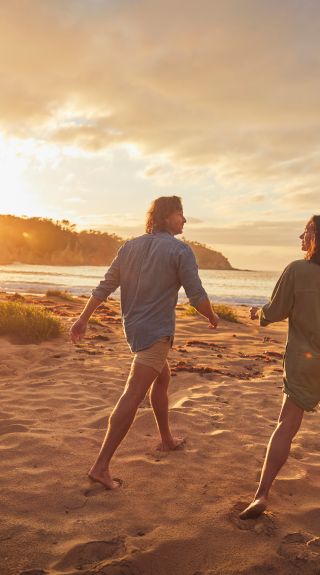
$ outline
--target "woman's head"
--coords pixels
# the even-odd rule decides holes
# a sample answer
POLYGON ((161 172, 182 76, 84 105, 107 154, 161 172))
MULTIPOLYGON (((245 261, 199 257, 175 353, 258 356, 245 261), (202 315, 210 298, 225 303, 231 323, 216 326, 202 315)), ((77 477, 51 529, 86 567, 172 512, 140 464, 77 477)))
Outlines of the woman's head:
MULTIPOLYGON (((147 213, 146 222, 146 232, 149 233, 167 231, 170 226, 168 219, 178 211, 182 216, 183 221, 182 224, 182 228, 185 221, 183 214, 183 210, 181 200, 181 198, 177 196, 164 196, 158 198, 153 201, 147 213)), ((181 233, 182 229, 181 227, 181 231, 177 231, 177 233, 181 233)))
POLYGON ((310 218, 307 224, 303 233, 300 237, 302 241, 301 249, 307 252, 305 259, 311 261, 320 265, 320 215, 315 215, 310 218))

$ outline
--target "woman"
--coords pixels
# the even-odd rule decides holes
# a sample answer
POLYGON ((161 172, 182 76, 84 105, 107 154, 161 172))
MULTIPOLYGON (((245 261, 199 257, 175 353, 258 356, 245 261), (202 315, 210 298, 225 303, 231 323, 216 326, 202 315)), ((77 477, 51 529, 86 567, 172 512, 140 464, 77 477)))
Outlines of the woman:
MULTIPOLYGON (((284 360, 284 398, 277 426, 270 439, 262 470, 258 489, 252 502, 240 515, 240 519, 257 518, 266 508, 269 491, 275 478, 288 458, 292 441, 299 429, 305 411, 314 411, 320 400, 320 216, 313 216, 307 224, 303 233, 300 237, 302 241, 301 249, 307 252, 304 260, 297 260, 288 265, 277 282, 270 301, 260 310, 260 325, 265 326, 271 323, 289 318, 288 336, 284 360)), ((251 319, 257 319, 258 308, 254 307, 250 309, 251 319)))

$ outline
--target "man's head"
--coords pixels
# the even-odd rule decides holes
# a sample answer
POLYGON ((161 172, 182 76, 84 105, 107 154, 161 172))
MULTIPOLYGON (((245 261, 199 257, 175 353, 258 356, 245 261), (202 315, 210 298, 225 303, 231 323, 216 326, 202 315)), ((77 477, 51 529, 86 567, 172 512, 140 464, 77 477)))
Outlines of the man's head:
POLYGON ((153 201, 147 214, 146 223, 146 233, 152 233, 166 231, 174 235, 181 234, 183 230, 183 226, 186 221, 183 214, 183 209, 180 196, 164 196, 158 198, 153 201))

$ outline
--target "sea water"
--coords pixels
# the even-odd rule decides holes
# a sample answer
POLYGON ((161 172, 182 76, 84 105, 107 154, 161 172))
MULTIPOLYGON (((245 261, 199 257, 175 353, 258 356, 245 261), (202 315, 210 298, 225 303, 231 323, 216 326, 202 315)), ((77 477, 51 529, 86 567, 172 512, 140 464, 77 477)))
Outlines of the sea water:
MULTIPOLYGON (((103 266, 56 266, 42 265, 13 264, 0 266, 0 290, 9 292, 28 293, 44 293, 49 289, 66 290, 75 295, 90 295, 92 290, 103 277, 107 269, 103 266)), ((256 305, 261 306, 269 300, 275 283, 280 274, 279 272, 263 271, 221 270, 199 270, 200 275, 203 285, 212 301, 233 304, 256 305)), ((186 297, 182 287, 179 293, 179 301, 185 301, 186 297)), ((119 297, 119 291, 114 292, 114 297, 119 297)))

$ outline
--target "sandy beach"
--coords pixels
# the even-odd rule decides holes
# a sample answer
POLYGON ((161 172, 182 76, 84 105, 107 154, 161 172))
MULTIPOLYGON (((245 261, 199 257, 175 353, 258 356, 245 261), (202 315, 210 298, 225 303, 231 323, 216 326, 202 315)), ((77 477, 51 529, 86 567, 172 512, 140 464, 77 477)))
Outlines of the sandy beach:
MULTIPOLYGON (((101 444, 110 411, 121 394, 131 363, 130 351, 123 336, 118 302, 110 301, 96 311, 97 323, 92 324, 83 343, 73 346, 66 331, 60 338, 39 344, 17 344, 2 336, 0 352, 1 418, 1 473, 0 575, 209 575, 320 574, 320 443, 318 414, 306 414, 287 464, 274 484, 267 513, 257 520, 240 521, 238 516, 253 496, 268 439, 277 419, 282 397, 282 357, 286 336, 286 322, 262 329, 248 319, 248 307, 237 307, 241 324, 221 321, 218 331, 209 330, 205 318, 188 316, 182 306, 178 308, 176 337, 170 357, 172 376, 170 391, 171 421, 175 434, 187 437, 184 450, 168 453, 157 452, 158 435, 148 398, 141 404, 133 426, 113 460, 112 474, 123 480, 123 487, 111 492, 89 481, 86 474, 101 444)), ((44 305, 60 316, 68 329, 83 306, 84 298, 66 301, 56 297, 25 296, 26 301, 44 305)))

